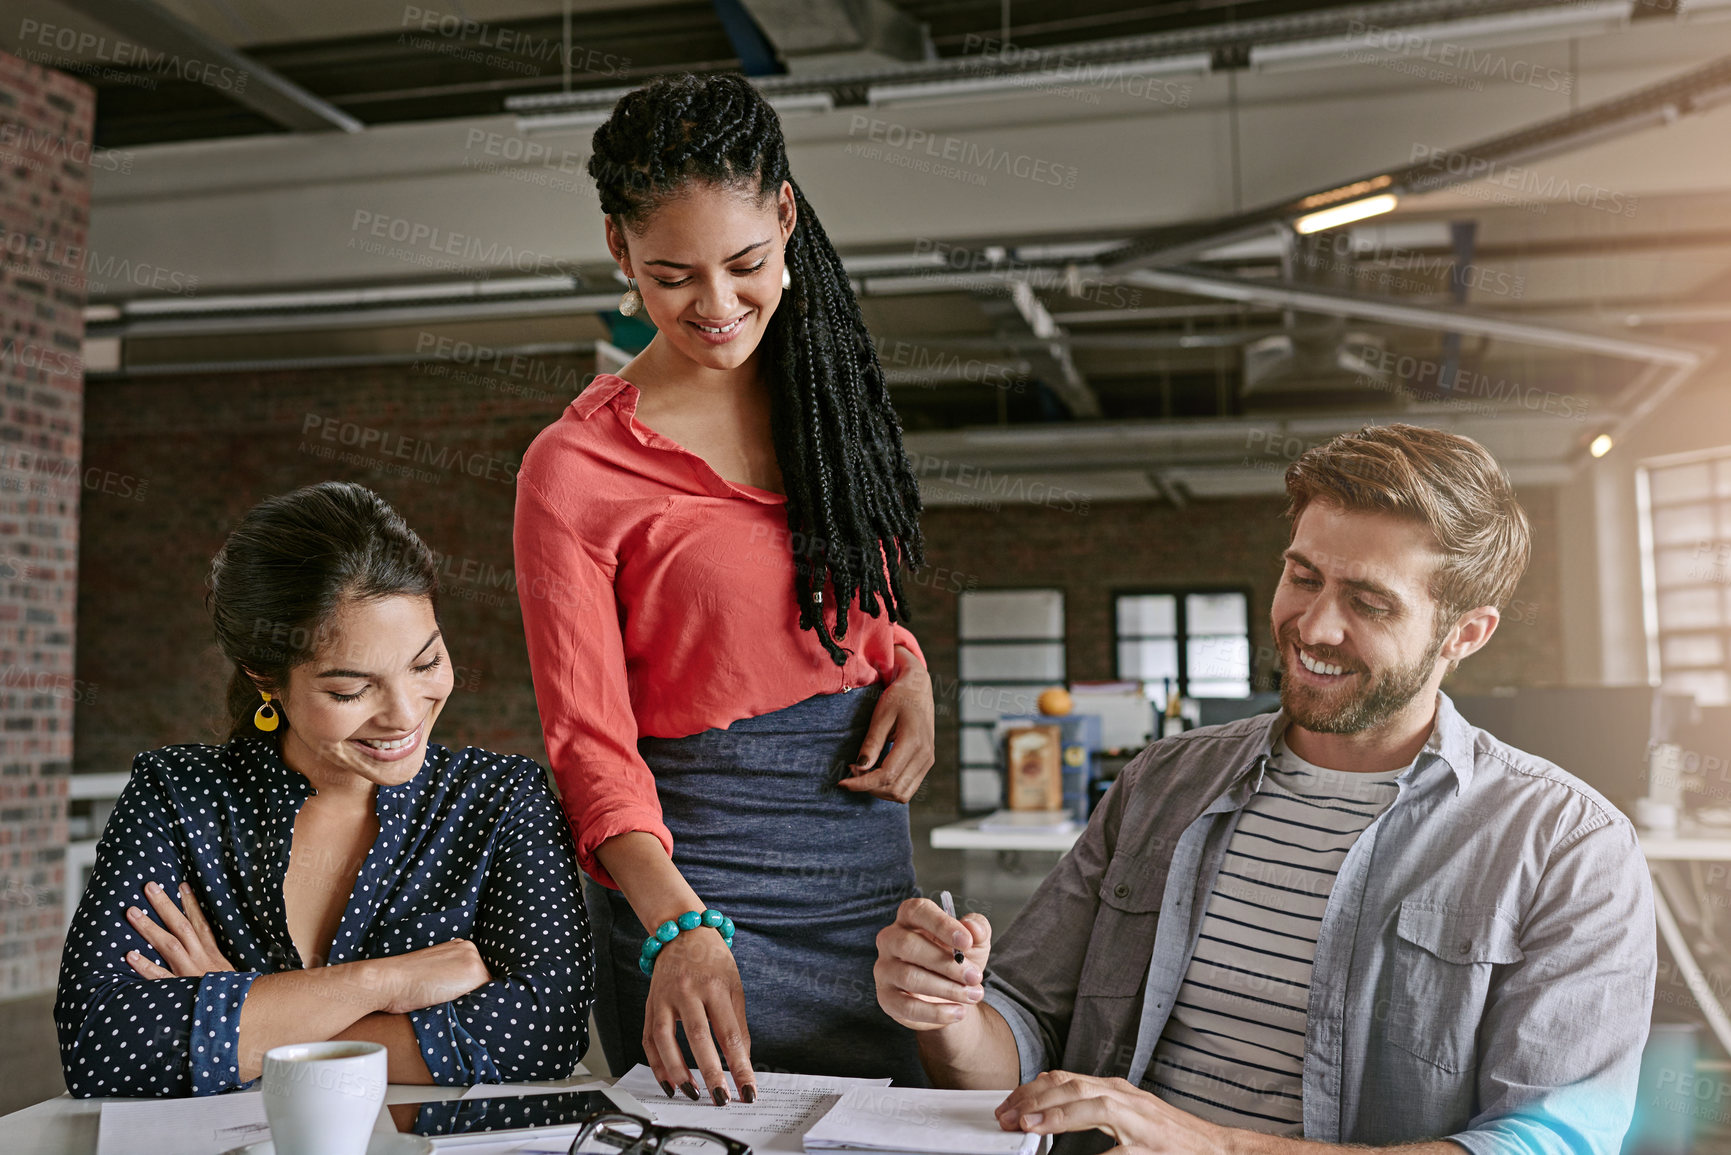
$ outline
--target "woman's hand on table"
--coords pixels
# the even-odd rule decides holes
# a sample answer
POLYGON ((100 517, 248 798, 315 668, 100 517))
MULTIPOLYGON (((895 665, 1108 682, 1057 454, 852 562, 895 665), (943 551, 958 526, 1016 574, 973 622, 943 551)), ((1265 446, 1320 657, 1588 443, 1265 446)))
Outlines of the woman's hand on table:
POLYGON ((183 909, 169 892, 154 881, 145 886, 146 898, 161 921, 161 926, 139 907, 129 907, 126 916, 129 924, 162 959, 166 966, 156 964, 138 950, 129 951, 124 958, 134 971, 146 978, 199 977, 210 972, 233 971, 234 967, 223 955, 189 885, 182 882, 178 889, 183 909))
POLYGON ((655 959, 645 1011, 643 1046, 647 1062, 665 1093, 671 1096, 675 1086, 693 1100, 699 1099, 675 1033, 675 1023, 682 1024, 693 1056, 712 1100, 720 1107, 729 1101, 723 1056, 745 1103, 755 1102, 756 1091, 741 981, 733 954, 714 928, 701 927, 681 933, 663 947, 655 959))
POLYGON ((935 712, 931 678, 923 665, 905 647, 897 646, 898 665, 896 678, 883 690, 875 706, 865 740, 851 768, 855 776, 842 779, 839 784, 846 789, 905 804, 912 799, 935 762, 935 712), (883 764, 873 769, 887 742, 892 744, 883 764))

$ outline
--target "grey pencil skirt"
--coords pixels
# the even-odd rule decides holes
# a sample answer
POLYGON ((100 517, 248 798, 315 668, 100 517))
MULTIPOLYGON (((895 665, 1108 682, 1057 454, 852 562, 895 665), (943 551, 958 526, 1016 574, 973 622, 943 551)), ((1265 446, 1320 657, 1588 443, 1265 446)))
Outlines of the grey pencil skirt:
MULTIPOLYGON (((899 903, 917 894, 907 807, 837 786, 863 740, 882 686, 873 685, 842 693, 815 696, 783 709, 678 739, 641 739, 638 747, 654 774, 665 821, 674 837, 674 863, 705 903, 734 919, 733 950, 742 982, 754 1069, 892 1079, 897 1085, 926 1086, 912 1033, 888 1019, 876 1002, 873 974, 877 932, 893 921, 899 903)), ((642 1032, 649 982, 637 966, 645 931, 620 893, 587 881, 585 900, 605 961, 598 969, 595 1011, 603 1052, 616 1075, 643 1061, 642 1032)))

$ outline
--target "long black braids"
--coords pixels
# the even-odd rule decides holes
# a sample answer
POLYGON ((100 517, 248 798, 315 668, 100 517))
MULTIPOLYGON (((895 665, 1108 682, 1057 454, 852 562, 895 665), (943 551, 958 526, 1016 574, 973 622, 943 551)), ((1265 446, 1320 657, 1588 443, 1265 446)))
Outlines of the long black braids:
POLYGON ((795 590, 801 629, 814 629, 835 664, 844 665, 847 610, 857 596, 863 610, 875 618, 883 607, 892 621, 909 619, 900 572, 923 564, 920 494, 902 444, 902 431, 875 348, 842 263, 797 183, 792 181, 779 118, 755 88, 739 73, 664 77, 623 96, 595 133, 588 168, 598 187, 602 210, 624 225, 637 226, 692 179, 726 187, 753 186, 760 197, 774 196, 786 180, 792 186, 798 218, 784 253, 792 284, 766 327, 759 364, 771 397, 772 436, 787 495, 787 517, 795 560, 795 590), (830 588, 826 617, 824 588, 830 588))

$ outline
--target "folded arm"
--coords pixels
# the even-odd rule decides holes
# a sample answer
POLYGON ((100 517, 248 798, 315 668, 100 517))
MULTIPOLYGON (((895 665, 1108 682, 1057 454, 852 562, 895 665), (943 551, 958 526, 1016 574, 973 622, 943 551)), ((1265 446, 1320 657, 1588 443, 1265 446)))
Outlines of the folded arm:
POLYGON ((581 880, 571 836, 539 765, 525 759, 519 776, 511 781, 512 800, 501 817, 471 936, 491 979, 458 996, 413 1011, 407 1016, 432 1083, 451 1084, 567 1078, 588 1046, 588 1014, 594 999, 595 951, 582 897, 581 880))

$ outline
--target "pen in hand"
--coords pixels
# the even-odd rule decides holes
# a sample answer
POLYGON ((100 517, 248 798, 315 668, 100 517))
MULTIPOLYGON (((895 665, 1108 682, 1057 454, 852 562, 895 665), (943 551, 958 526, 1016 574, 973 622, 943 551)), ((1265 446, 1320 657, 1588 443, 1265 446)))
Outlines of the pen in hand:
MULTIPOLYGON (((940 904, 945 915, 953 919, 957 917, 952 897, 949 891, 945 890, 940 892, 940 904)), ((953 952, 955 962, 959 964, 965 962, 963 952, 956 948, 953 952)))

